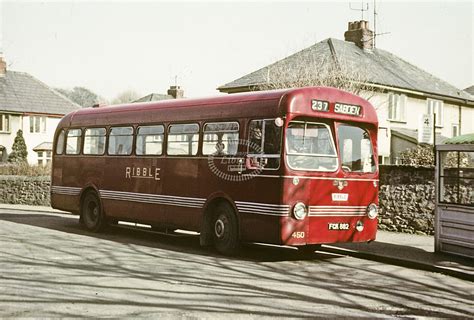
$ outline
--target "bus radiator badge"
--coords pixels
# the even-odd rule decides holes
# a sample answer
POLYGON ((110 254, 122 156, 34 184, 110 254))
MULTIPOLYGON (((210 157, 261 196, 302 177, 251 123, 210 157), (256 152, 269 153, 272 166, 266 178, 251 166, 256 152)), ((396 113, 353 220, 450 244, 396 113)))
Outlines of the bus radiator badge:
POLYGON ((339 190, 343 190, 348 184, 347 180, 342 180, 343 179, 339 180, 335 180, 333 181, 333 185, 337 187, 339 190))

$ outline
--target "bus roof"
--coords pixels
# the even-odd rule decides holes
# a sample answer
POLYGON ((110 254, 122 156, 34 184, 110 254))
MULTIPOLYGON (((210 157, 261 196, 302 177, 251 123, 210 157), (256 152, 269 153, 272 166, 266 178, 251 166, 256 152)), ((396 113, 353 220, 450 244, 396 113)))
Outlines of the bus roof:
MULTIPOLYGON (((159 121, 176 121, 195 120, 211 118, 219 118, 252 117, 272 114, 279 117, 287 112, 301 113, 302 115, 315 116, 316 114, 308 104, 313 99, 334 100, 330 97, 338 98, 338 102, 356 104, 364 107, 365 113, 363 118, 348 117, 348 119, 356 121, 377 122, 375 111, 367 101, 353 94, 333 88, 325 87, 308 87, 304 88, 288 89, 266 91, 260 91, 194 99, 182 99, 104 106, 93 108, 84 108, 69 114, 61 121, 60 126, 72 126, 91 125, 123 123, 125 120, 139 123, 159 121), (235 105, 235 108, 222 109, 227 105, 235 105), (181 112, 184 108, 188 111, 185 115, 181 112)), ((347 118, 347 115, 318 113, 316 116, 336 118, 347 118)))

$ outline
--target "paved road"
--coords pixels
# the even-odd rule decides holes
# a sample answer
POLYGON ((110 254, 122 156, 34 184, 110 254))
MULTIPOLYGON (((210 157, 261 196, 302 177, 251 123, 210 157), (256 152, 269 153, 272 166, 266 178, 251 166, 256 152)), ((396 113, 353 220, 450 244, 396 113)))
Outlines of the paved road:
POLYGON ((198 318, 221 318, 225 317, 256 318, 281 316, 302 318, 329 317, 411 318, 422 317, 474 317, 474 284, 444 275, 410 269, 342 256, 319 253, 312 257, 303 257, 291 249, 249 245, 238 258, 224 258, 207 249, 200 248, 198 238, 194 236, 171 237, 142 231, 114 228, 102 234, 91 234, 81 229, 75 216, 0 209, 0 317, 49 317, 54 316, 123 317, 198 318))

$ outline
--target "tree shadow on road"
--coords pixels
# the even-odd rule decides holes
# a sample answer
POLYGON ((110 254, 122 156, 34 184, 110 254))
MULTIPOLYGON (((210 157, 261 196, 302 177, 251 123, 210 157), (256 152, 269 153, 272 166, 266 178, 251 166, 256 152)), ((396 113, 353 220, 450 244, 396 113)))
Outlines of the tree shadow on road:
POLYGON ((240 256, 231 258, 219 256, 212 251, 200 247, 197 236, 172 237, 136 230, 113 228, 100 234, 86 232, 79 224, 77 217, 63 215, 2 213, 0 220, 13 223, 19 227, 14 229, 11 223, 1 229, 0 264, 4 270, 0 276, 0 302, 0 315, 38 316, 38 305, 43 311, 42 316, 117 316, 151 316, 162 313, 181 318, 192 315, 220 317, 231 316, 320 318, 347 317, 409 317, 424 316, 446 318, 472 315, 472 286, 464 287, 462 281, 431 273, 420 273, 420 278, 416 278, 406 269, 321 253, 311 258, 302 258, 292 249, 248 245, 240 256), (15 311, 9 310, 7 306, 15 306, 15 311))
MULTIPOLYGON (((140 227, 133 227, 121 225, 117 226, 108 226, 102 233, 94 233, 87 230, 78 222, 79 217, 70 215, 30 214, 4 213, 0 215, 0 220, 8 221, 73 234, 118 242, 118 243, 139 245, 167 250, 196 254, 207 256, 221 256, 211 247, 201 247, 199 244, 199 236, 182 233, 178 233, 166 234, 152 231, 148 228, 140 227)), ((296 260, 314 260, 333 259, 342 256, 320 252, 313 254, 303 254, 294 248, 246 243, 235 259, 252 260, 263 262, 289 261, 296 260)))

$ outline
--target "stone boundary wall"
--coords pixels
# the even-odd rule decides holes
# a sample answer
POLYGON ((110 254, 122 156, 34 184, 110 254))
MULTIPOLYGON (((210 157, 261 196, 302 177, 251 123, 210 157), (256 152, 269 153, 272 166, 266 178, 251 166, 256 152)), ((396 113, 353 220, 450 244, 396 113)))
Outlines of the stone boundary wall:
MULTIPOLYGON (((380 169, 379 220, 379 229, 382 230, 422 234, 434 234, 434 168, 382 165, 380 169)), ((0 176, 0 203, 50 206, 50 177, 4 176, 0 176)))
POLYGON ((383 165, 380 166, 379 219, 379 229, 382 230, 431 235, 434 234, 435 198, 434 168, 424 167, 383 165))
POLYGON ((39 205, 37 206, 50 206, 50 176, 44 176, 35 177, 27 176, 18 176, 0 175, 0 202, 8 204, 39 205))

